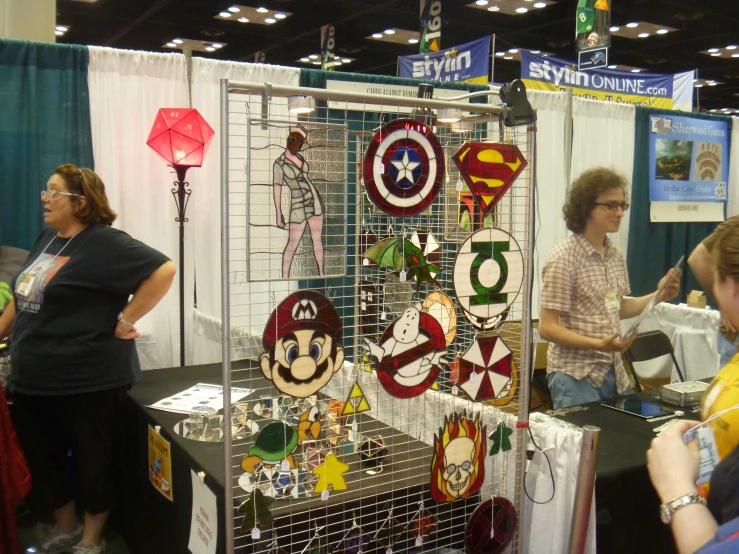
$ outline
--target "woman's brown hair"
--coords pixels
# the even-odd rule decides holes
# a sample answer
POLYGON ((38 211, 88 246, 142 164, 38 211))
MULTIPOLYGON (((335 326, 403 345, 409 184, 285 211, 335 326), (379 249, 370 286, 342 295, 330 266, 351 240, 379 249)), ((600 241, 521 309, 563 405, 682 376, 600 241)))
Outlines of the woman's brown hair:
POLYGON ((628 201, 627 194, 627 183, 624 177, 607 168, 593 168, 582 173, 571 185, 566 202, 563 208, 564 217, 568 229, 575 233, 582 233, 585 229, 586 225, 599 194, 615 188, 621 188, 624 193, 625 201, 628 201))
POLYGON ((62 177, 69 192, 85 197, 86 202, 81 202, 78 197, 68 197, 78 207, 75 215, 80 222, 86 225, 99 224, 112 225, 118 215, 109 207, 104 184, 98 175, 89 168, 80 168, 72 164, 65 164, 55 168, 54 173, 62 177))
POLYGON ((714 264, 720 281, 722 282, 730 278, 739 284, 739 218, 734 218, 721 225, 723 226, 712 249, 712 255, 714 264))

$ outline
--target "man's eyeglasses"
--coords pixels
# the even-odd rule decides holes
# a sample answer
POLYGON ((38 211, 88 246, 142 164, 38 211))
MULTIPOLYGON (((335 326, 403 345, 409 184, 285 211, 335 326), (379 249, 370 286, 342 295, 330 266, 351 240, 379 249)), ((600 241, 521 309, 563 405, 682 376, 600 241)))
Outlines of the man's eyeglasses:
POLYGON ((78 194, 48 189, 50 190, 45 190, 41 191, 41 197, 43 199, 45 195, 50 201, 54 199, 58 196, 67 196, 78 197, 83 196, 78 194))
POLYGON ((608 202, 602 203, 596 202, 595 205, 599 206, 603 206, 612 212, 616 212, 620 207, 625 213, 630 207, 630 203, 625 202, 610 201, 612 202, 608 202))

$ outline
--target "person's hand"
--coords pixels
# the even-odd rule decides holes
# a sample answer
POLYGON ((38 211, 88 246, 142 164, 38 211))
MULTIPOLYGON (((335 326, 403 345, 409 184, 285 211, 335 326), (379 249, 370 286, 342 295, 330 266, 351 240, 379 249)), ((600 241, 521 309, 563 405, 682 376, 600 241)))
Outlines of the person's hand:
POLYGON ((721 315, 721 323, 724 329, 731 333, 736 333, 737 331, 736 327, 732 324, 728 317, 727 317, 722 314, 721 315))
POLYGON ((276 222, 277 226, 281 228, 285 228, 285 222, 284 217, 282 213, 278 213, 276 218, 276 222))
POLYGON ((700 453, 697 439, 686 445, 683 440, 684 433, 696 425, 697 421, 680 420, 670 427, 660 436, 652 440, 650 448, 647 452, 647 466, 651 481, 658 495, 663 503, 672 501, 679 497, 696 491, 696 481, 699 475, 700 461, 700 453))
POLYGON ((119 321, 116 326, 114 334, 116 338, 124 340, 131 340, 139 338, 141 336, 134 326, 131 326, 119 321))
POLYGON ((664 289, 662 289, 657 300, 657 302, 669 301, 677 297, 679 293, 680 285, 680 280, 682 276, 682 271, 679 269, 676 270, 674 275, 670 278, 671 269, 660 281, 658 285, 658 291, 664 284, 664 289))
POLYGON ((599 346, 595 349, 602 352, 618 352, 623 353, 630 347, 638 335, 638 331, 635 331, 632 336, 625 340, 621 340, 620 333, 615 333, 599 341, 599 346))

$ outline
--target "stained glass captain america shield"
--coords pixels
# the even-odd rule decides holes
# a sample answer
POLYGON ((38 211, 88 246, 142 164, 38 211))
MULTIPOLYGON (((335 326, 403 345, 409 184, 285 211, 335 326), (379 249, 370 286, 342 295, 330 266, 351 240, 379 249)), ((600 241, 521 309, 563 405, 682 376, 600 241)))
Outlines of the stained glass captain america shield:
POLYGON ((441 188, 445 171, 443 151, 431 127, 410 119, 398 119, 383 126, 374 136, 365 154, 363 168, 364 185, 372 202, 387 214, 396 217, 412 216, 421 213, 433 202, 441 188))
POLYGON ((475 232, 462 244, 457 254, 453 271, 454 290, 465 315, 472 324, 478 327, 484 327, 484 323, 501 315, 515 300, 519 293, 523 278, 523 259, 520 247, 511 235, 497 228, 486 228, 475 232))

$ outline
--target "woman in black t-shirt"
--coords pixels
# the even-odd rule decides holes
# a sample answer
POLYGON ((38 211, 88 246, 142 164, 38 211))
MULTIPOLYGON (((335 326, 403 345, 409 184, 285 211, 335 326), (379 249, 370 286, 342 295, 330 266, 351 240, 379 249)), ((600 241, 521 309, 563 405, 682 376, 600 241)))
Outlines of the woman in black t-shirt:
POLYGON ((39 547, 45 553, 104 554, 103 530, 113 501, 113 448, 121 398, 141 374, 134 340, 140 336, 134 325, 160 301, 172 284, 176 268, 166 256, 110 226, 117 216, 109 207, 103 183, 94 171, 64 164, 54 171, 41 195, 47 227, 38 237, 20 274, 11 282, 15 300, 0 317, 0 338, 13 331, 11 387, 15 397, 14 420, 33 479, 32 504, 40 510, 51 511, 56 525, 39 547), (71 449, 75 457, 76 479, 69 476, 66 455, 71 449), (80 525, 74 507, 75 499, 85 516, 80 525))

